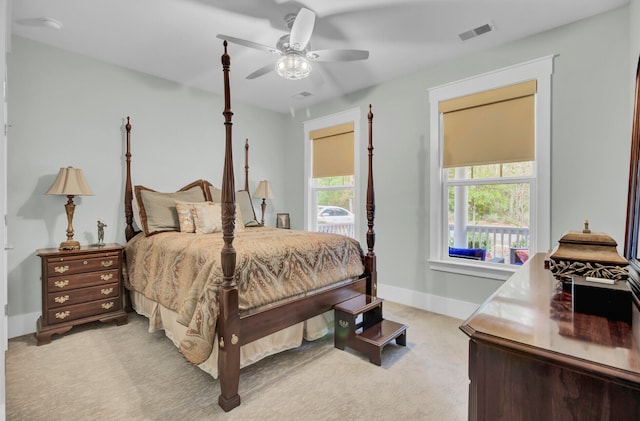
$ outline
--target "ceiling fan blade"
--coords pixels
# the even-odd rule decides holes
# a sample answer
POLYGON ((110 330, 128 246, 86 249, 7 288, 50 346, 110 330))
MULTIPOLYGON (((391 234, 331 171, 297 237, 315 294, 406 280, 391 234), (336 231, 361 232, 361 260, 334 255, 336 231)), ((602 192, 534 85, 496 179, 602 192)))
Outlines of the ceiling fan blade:
POLYGON ((263 51, 276 55, 283 55, 283 52, 274 47, 270 47, 265 45, 242 39, 222 34, 218 34, 216 37, 219 39, 226 40, 229 42, 263 51))
POLYGON ((369 58, 369 51, 363 50, 352 50, 348 49, 342 50, 326 49, 328 50, 318 50, 310 51, 305 55, 309 60, 329 62, 334 61, 350 61, 363 60, 369 58))
POLYGON ((301 8, 296 17, 291 28, 291 30, 289 42, 292 49, 299 51, 303 50, 309 42, 314 28, 316 16, 315 13, 310 10, 305 8, 301 8))
POLYGON ((268 64, 258 69, 246 77, 246 79, 254 79, 256 78, 264 75, 275 69, 275 66, 272 64, 268 64))

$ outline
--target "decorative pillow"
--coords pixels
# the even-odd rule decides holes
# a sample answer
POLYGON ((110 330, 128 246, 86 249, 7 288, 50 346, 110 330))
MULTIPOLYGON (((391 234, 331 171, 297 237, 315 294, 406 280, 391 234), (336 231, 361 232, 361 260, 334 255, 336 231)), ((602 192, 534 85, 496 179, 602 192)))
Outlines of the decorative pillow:
POLYGON ((202 180, 199 180, 174 193, 164 193, 158 192, 143 186, 135 186, 135 193, 140 210, 141 228, 146 235, 152 235, 159 232, 170 231, 180 231, 180 226, 175 203, 176 200, 188 202, 201 202, 205 201, 204 189, 202 180))
POLYGON ((194 211, 193 206, 196 204, 206 204, 212 202, 186 202, 177 200, 175 201, 177 214, 180 228, 180 232, 193 233, 195 232, 195 226, 193 214, 194 211))
POLYGON ((205 234, 222 231, 221 208, 220 204, 209 202, 192 204, 193 214, 193 219, 195 227, 195 234, 205 234))
POLYGON ((516 250, 515 253, 517 257, 522 263, 526 263, 529 257, 529 250, 527 249, 518 249, 520 250, 516 250))
POLYGON ((243 190, 239 190, 236 195, 236 203, 237 213, 240 213, 244 222, 241 226, 255 226, 260 224, 256 219, 255 213, 252 202, 248 191, 243 190))

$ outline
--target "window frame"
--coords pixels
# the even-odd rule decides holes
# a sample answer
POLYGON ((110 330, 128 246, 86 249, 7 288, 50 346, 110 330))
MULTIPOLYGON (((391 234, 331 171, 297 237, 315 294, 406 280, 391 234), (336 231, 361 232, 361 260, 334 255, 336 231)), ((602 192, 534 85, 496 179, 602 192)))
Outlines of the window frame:
POLYGON ((442 168, 443 116, 439 111, 439 102, 530 80, 537 80, 537 91, 535 101, 535 157, 530 196, 530 254, 549 250, 550 242, 550 208, 551 178, 550 155, 551 133, 551 77, 553 73, 553 55, 550 55, 432 88, 428 90, 430 109, 429 113, 430 135, 430 201, 432 205, 430 209, 429 231, 430 235, 428 260, 430 269, 488 278, 506 280, 519 266, 482 262, 462 261, 448 256, 448 187, 446 169, 442 168))
POLYGON ((361 120, 361 109, 357 107, 334 114, 306 121, 303 123, 304 127, 305 180, 304 191, 305 202, 304 205, 304 226, 306 230, 312 230, 316 224, 317 218, 317 206, 315 192, 321 190, 344 190, 345 186, 337 186, 333 188, 322 187, 316 188, 313 184, 311 168, 313 160, 310 136, 310 132, 325 128, 353 122, 354 126, 353 134, 354 138, 354 183, 353 187, 354 193, 353 209, 354 219, 354 238, 359 238, 360 213, 360 193, 361 193, 359 172, 360 168, 361 120))

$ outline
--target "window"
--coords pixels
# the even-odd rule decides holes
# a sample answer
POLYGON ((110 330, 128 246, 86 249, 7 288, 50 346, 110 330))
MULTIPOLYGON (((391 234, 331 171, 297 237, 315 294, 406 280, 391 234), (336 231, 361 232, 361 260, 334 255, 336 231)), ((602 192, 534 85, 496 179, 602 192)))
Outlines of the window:
POLYGON ((356 238, 357 234, 358 197, 357 178, 359 120, 360 113, 357 108, 343 113, 305 122, 305 171, 306 175, 305 194, 305 225, 307 230, 342 234, 356 238))
POLYGON ((438 87, 429 90, 430 110, 431 175, 430 266, 434 269, 494 278, 505 279, 536 250, 548 250, 550 225, 550 79, 552 71, 552 56, 525 63, 438 87))

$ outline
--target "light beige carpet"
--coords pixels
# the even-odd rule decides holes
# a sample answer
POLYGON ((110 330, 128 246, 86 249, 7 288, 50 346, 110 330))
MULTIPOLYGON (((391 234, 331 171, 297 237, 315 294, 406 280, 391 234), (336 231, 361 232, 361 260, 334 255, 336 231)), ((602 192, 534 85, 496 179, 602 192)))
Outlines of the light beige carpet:
POLYGON ((146 318, 130 313, 128 326, 99 323, 76 327, 62 337, 55 336, 51 344, 38 347, 32 335, 10 339, 6 362, 7 420, 409 420, 463 420, 467 418, 468 385, 467 372, 467 339, 459 329, 460 320, 385 301, 384 312, 386 318, 408 324, 407 348, 391 343, 383 351, 381 367, 373 365, 363 356, 352 350, 342 351, 334 348, 332 335, 314 342, 304 343, 302 347, 269 357, 241 371, 240 386, 241 406, 225 414, 217 404, 219 382, 185 361, 171 342, 161 334, 148 334, 146 318))

